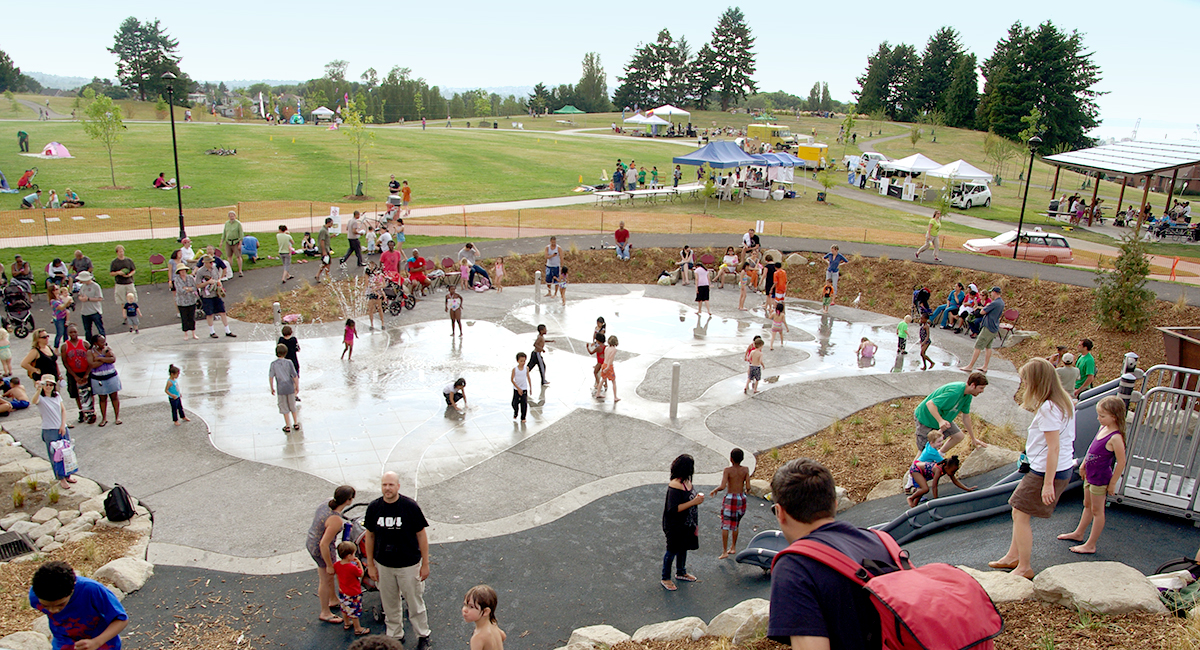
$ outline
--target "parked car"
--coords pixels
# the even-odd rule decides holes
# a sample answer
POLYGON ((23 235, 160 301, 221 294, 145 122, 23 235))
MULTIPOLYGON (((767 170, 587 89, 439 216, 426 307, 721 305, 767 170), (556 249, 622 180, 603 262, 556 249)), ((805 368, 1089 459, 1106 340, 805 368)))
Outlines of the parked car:
POLYGON ((956 191, 951 201, 951 205, 956 208, 967 209, 978 206, 990 207, 991 199, 991 193, 989 187, 985 184, 965 183, 961 186, 961 190, 956 191))
MULTIPOLYGON (((1021 259, 1051 264, 1074 262, 1072 251, 1065 237, 1059 234, 1044 232, 1039 227, 1032 231, 1025 231, 1021 236, 1017 257, 1021 259)), ((969 251, 995 256, 1012 257, 1017 233, 1016 229, 1000 234, 993 238, 969 240, 962 246, 969 251)))

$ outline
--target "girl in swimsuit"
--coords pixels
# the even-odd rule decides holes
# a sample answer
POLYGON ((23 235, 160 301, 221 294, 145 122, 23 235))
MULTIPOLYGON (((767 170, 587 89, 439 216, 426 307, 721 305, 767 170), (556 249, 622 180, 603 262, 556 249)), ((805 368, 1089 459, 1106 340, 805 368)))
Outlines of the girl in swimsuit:
POLYGON ((776 301, 774 313, 771 317, 772 321, 771 332, 771 337, 769 349, 773 351, 773 345, 777 334, 782 347, 784 341, 783 333, 786 329, 790 334, 790 327, 787 325, 784 304, 776 301))

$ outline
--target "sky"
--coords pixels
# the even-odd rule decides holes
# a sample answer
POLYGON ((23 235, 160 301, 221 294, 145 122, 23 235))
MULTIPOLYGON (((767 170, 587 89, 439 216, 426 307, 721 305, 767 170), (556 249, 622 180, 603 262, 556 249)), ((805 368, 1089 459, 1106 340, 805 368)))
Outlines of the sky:
MULTIPOLYGON (((102 3, 91 0, 58 0, 54 13, 69 16, 76 27, 68 39, 48 38, 44 29, 8 30, 0 39, 0 47, 24 70, 67 76, 115 77, 115 58, 106 51, 125 17, 158 20, 179 42, 183 69, 196 80, 305 79, 322 76, 325 62, 346 59, 353 78, 372 66, 382 75, 394 65, 410 68, 415 75, 442 87, 494 87, 578 82, 584 53, 598 51, 609 78, 609 93, 638 44, 653 41, 661 28, 688 39, 694 49, 711 38, 711 31, 729 3, 700 0, 680 4, 620 5, 497 4, 468 0, 451 5, 386 3, 370 0, 353 3, 351 12, 335 12, 326 1, 294 0, 285 4, 213 5, 153 2, 102 3)), ((1034 26, 1049 19, 1064 30, 1079 30, 1102 72, 1099 137, 1128 137, 1141 117, 1140 139, 1200 137, 1200 118, 1192 108, 1200 104, 1200 86, 1175 25, 1200 25, 1200 3, 1195 0, 1143 0, 1134 4, 1104 0, 1085 5, 1061 0, 1010 0, 981 9, 958 2, 928 0, 901 10, 836 3, 744 3, 741 8, 756 39, 757 83, 762 91, 783 90, 805 98, 814 81, 827 81, 833 98, 850 101, 868 57, 882 41, 910 43, 920 51, 937 28, 947 24, 959 30, 965 47, 983 61, 1015 20, 1034 26)))

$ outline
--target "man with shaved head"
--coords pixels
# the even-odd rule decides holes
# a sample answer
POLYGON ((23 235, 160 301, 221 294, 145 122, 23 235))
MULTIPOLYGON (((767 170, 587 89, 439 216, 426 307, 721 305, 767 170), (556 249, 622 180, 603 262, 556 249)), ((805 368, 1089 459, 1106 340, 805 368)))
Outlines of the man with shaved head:
POLYGON ((381 482, 382 496, 369 504, 364 518, 367 570, 371 578, 376 580, 386 618, 386 636, 404 641, 402 599, 407 602, 410 623, 419 638, 416 650, 428 650, 430 630, 426 607, 423 597, 424 583, 430 570, 429 545, 426 530, 428 524, 415 500, 400 495, 399 475, 390 471, 383 474, 381 482))

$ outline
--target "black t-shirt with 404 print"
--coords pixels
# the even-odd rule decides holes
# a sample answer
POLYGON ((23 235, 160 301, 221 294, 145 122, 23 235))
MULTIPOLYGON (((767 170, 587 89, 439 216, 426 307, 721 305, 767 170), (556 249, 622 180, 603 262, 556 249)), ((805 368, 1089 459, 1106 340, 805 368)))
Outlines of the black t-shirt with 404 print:
POLYGON ((400 495, 396 502, 388 503, 381 497, 369 504, 364 519, 364 527, 375 535, 374 550, 374 559, 376 563, 392 568, 409 567, 422 561, 417 535, 428 526, 427 522, 418 504, 410 498, 400 495))

